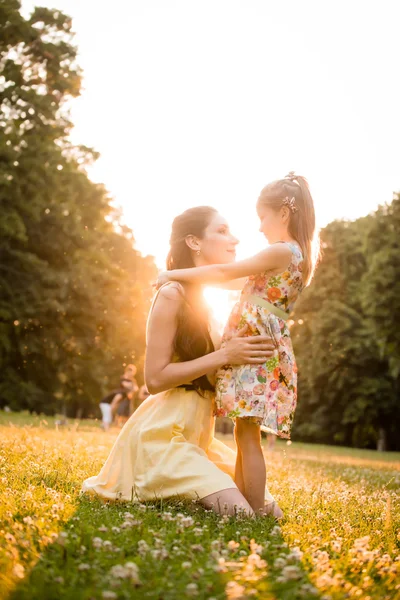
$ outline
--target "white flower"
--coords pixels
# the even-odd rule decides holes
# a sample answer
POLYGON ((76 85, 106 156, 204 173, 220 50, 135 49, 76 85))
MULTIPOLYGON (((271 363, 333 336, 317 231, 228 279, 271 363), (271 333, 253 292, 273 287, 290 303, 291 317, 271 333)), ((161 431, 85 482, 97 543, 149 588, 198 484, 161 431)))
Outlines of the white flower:
POLYGON ((89 570, 91 568, 89 564, 85 563, 82 563, 78 565, 78 570, 82 571, 89 570))
POLYGON ((14 576, 20 579, 23 579, 25 574, 25 571, 24 566, 18 563, 16 564, 15 564, 12 571, 14 576))
POLYGON ((125 564, 125 568, 128 573, 128 576, 131 581, 135 584, 140 584, 139 575, 139 569, 135 562, 128 562, 125 564))
POLYGON ((233 540, 230 540, 227 545, 228 549, 232 551, 236 550, 239 546, 240 544, 237 542, 233 540))
POLYGON ((186 528, 190 527, 194 524, 194 520, 189 516, 188 516, 180 519, 181 524, 186 528))
POLYGON ((105 600, 114 600, 117 598, 117 594, 115 592, 111 591, 103 591, 102 594, 102 598, 105 600))
POLYGON ((123 579, 128 578, 129 575, 128 572, 123 565, 115 565, 111 568, 110 573, 111 577, 123 579))
POLYGON ((279 569, 281 569, 286 566, 286 561, 284 558, 280 557, 278 557, 274 562, 274 568, 279 569))
POLYGON ((192 565, 192 563, 187 561, 181 564, 182 569, 190 569, 192 565))
POLYGON ((143 540, 140 540, 138 543, 138 552, 142 557, 149 551, 149 547, 147 543, 143 540))
POLYGON ((162 520, 165 521, 173 521, 174 519, 172 513, 168 512, 164 512, 162 516, 162 520))
POLYGON ((196 583, 191 583, 186 586, 186 595, 191 597, 199 595, 198 594, 198 587, 196 583))
POLYGON ((286 581, 291 580, 295 580, 300 579, 302 578, 302 574, 300 570, 297 566, 293 566, 289 565, 283 568, 282 572, 282 576, 286 581))

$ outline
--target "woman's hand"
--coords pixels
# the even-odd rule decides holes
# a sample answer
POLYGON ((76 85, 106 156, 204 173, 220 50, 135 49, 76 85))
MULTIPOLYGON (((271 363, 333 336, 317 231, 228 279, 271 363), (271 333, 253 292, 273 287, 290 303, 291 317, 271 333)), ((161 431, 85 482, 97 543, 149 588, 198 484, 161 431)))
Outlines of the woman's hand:
POLYGON ((168 274, 168 271, 163 271, 161 272, 160 272, 156 281, 153 285, 154 286, 157 291, 161 286, 170 281, 168 274))
POLYGON ((238 365, 245 364, 264 364, 269 358, 273 356, 276 347, 270 337, 261 335, 244 337, 248 327, 247 325, 239 330, 237 334, 227 341, 223 349, 226 355, 226 364, 238 365))

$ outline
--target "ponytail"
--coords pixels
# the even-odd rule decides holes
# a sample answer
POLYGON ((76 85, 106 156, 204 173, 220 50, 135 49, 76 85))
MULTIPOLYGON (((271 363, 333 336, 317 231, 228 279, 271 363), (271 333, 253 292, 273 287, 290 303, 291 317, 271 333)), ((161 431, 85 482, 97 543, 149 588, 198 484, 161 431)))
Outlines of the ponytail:
POLYGON ((261 192, 258 203, 270 206, 278 211, 283 205, 289 206, 290 214, 290 219, 288 227, 288 231, 291 236, 299 245, 302 251, 303 257, 303 268, 302 272, 304 285, 308 285, 311 281, 320 256, 320 249, 319 238, 316 228, 314 205, 307 180, 303 177, 290 172, 284 179, 272 182, 265 187, 261 192))

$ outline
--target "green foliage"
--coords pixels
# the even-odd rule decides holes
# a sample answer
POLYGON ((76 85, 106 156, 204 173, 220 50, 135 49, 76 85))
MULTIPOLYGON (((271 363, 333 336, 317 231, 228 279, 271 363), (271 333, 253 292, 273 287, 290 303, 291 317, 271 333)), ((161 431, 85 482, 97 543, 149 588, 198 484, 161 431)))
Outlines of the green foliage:
POLYGON ((375 448, 379 439, 385 439, 391 449, 400 449, 396 423, 400 417, 400 334, 397 324, 400 318, 400 267, 398 234, 400 223, 400 199, 397 194, 390 205, 379 208, 377 212, 354 222, 333 222, 322 231, 323 258, 312 284, 304 293, 296 308, 292 330, 300 374, 299 381, 299 405, 296 414, 294 436, 300 439, 375 448))
POLYGON ((144 349, 145 322, 155 270, 152 260, 143 258, 134 248, 133 232, 121 225, 104 187, 89 180, 85 169, 98 157, 90 148, 72 146, 68 139, 71 124, 68 119, 68 103, 80 93, 81 74, 77 65, 70 18, 55 10, 37 8, 27 21, 19 13, 20 3, 9 0, 0 2, 0 100, 2 116, 0 123, 0 367, 2 374, 0 385, 0 402, 13 408, 52 412, 63 409, 70 413, 80 409, 87 413, 93 411, 106 388, 115 386, 124 363, 141 361, 144 349))

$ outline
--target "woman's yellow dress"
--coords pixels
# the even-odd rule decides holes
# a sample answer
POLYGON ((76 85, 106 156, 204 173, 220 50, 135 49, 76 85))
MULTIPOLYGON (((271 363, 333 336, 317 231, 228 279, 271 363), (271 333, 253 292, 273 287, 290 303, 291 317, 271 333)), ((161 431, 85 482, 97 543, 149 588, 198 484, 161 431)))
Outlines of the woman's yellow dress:
MULTIPOLYGON (((106 461, 99 474, 84 480, 82 491, 94 494, 105 500, 148 501, 175 497, 197 500, 225 489, 237 487, 233 479, 236 453, 223 443, 214 437, 215 416, 213 416, 214 400, 213 394, 206 392, 204 398, 195 391, 182 388, 175 388, 147 398, 124 425, 106 461)), ((266 489, 266 503, 275 501, 266 489)), ((213 331, 213 345, 221 343, 213 331)))

